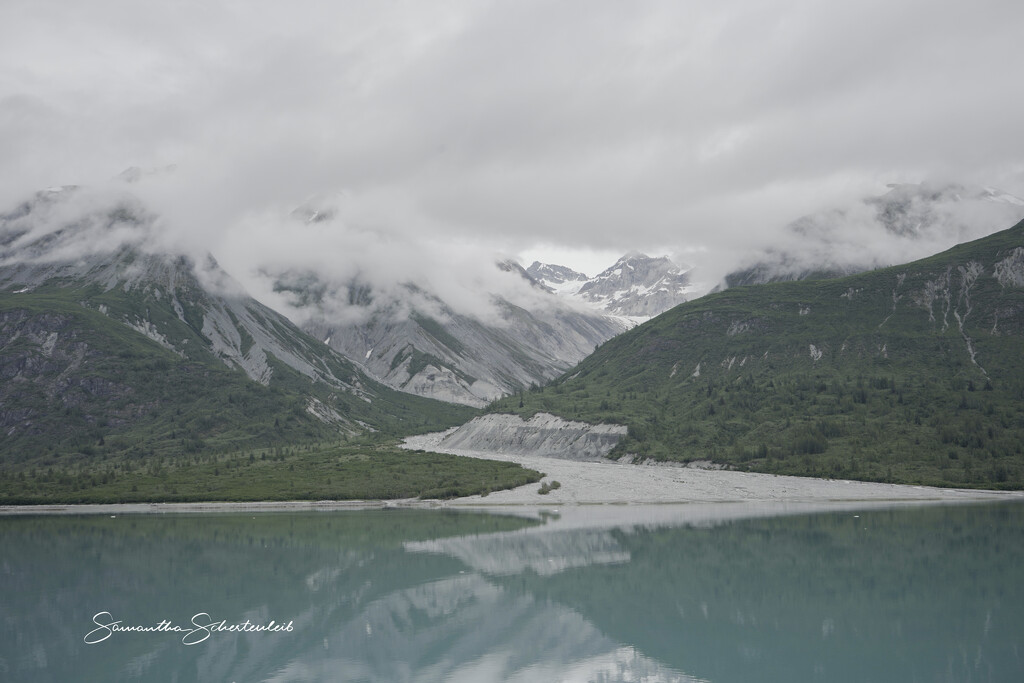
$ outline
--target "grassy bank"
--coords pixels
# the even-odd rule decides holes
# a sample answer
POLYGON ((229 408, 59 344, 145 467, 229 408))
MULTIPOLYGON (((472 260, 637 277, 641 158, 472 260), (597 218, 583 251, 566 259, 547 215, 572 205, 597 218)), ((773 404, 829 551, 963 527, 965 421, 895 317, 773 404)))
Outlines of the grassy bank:
POLYGON ((301 446, 173 458, 154 458, 136 462, 129 459, 113 460, 98 464, 29 469, 16 472, 0 471, 0 504, 99 503, 383 499, 404 498, 447 498, 481 494, 540 481, 542 474, 514 464, 433 453, 405 451, 392 444, 342 444, 309 444, 301 446))

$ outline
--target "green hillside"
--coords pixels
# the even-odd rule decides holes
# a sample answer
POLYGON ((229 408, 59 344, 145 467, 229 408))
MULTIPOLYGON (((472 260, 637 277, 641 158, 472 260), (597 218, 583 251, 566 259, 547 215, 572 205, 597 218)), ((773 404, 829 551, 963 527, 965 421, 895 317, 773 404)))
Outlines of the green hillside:
POLYGON ((681 461, 707 460, 753 471, 939 485, 1022 488, 1024 481, 1024 229, 1024 224, 915 263, 838 279, 782 283, 732 289, 682 305, 610 341, 552 385, 496 402, 490 410, 528 415, 544 410, 571 419, 628 424, 629 434, 613 455, 681 461))
MULTIPOLYGON (((339 390, 326 382, 313 382, 273 357, 267 359, 274 372, 266 386, 220 361, 197 332, 170 315, 179 332, 176 347, 192 345, 188 355, 179 354, 119 322, 110 309, 130 307, 134 298, 116 290, 46 287, 23 293, 0 292, 0 402, 0 420, 6 433, 0 451, 7 465, 82 457, 195 454, 232 449, 267 447, 356 435, 349 425, 363 425, 360 431, 395 436, 449 426, 471 417, 471 410, 397 392, 371 381, 342 358, 319 343, 333 376, 359 386, 361 392, 339 390), (318 418, 309 408, 319 404, 339 416, 331 421, 318 418)), ((296 329, 289 332, 312 346, 316 344, 296 329)), ((149 308, 150 316, 156 318, 156 307, 149 308)))
POLYGON ((477 411, 396 391, 371 380, 348 361, 273 312, 249 303, 280 336, 278 348, 294 350, 319 369, 314 379, 282 361, 267 353, 270 378, 265 385, 225 362, 202 334, 204 313, 196 308, 197 326, 134 290, 48 285, 28 291, 9 288, 0 297, 0 504, 55 503, 445 497, 480 493, 537 481, 541 475, 514 465, 432 454, 412 454, 388 445, 398 436, 445 428, 466 421, 477 411), (124 323, 139 310, 162 335, 162 344, 124 323))
POLYGON ((0 218, 0 503, 37 503, 441 497, 481 493, 538 480, 542 475, 513 465, 402 451, 395 446, 396 437, 459 425, 477 413, 472 409, 395 391, 370 377, 361 367, 251 297, 208 254, 202 257, 153 247, 162 231, 159 219, 132 195, 66 187, 40 192, 0 218))

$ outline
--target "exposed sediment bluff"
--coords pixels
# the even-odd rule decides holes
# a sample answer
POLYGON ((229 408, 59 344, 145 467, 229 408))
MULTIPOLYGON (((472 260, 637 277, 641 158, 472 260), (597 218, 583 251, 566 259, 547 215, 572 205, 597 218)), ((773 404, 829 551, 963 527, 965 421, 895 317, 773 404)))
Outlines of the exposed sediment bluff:
POLYGON ((464 451, 485 451, 493 453, 534 455, 573 460, 600 460, 610 452, 627 432, 627 426, 605 424, 593 425, 581 422, 568 421, 547 413, 539 413, 525 421, 517 415, 494 414, 478 417, 446 434, 435 447, 464 451))

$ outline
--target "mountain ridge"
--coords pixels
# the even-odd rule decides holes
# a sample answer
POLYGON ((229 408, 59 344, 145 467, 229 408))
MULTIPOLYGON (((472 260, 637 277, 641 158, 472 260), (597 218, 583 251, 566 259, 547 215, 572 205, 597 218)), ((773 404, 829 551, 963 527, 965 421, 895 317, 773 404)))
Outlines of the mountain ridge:
POLYGON ((411 281, 398 282, 385 289, 357 278, 341 279, 313 270, 264 270, 275 291, 287 298, 287 305, 306 332, 348 357, 384 383, 398 390, 480 408, 495 399, 550 380, 583 358, 598 345, 629 327, 626 321, 600 313, 578 303, 563 301, 513 260, 493 263, 493 272, 509 287, 509 291, 488 291, 485 287, 473 293, 486 301, 486 312, 461 310, 427 286, 411 281))
POLYGON ((616 262, 594 277, 589 277, 568 267, 536 261, 526 270, 538 282, 567 299, 584 303, 600 313, 627 320, 634 324, 659 314, 702 293, 700 285, 691 280, 692 269, 677 264, 666 256, 654 257, 634 251, 621 256, 616 262))
POLYGON ((61 204, 63 191, 41 194, 0 219, 0 375, 5 379, 0 394, 0 428, 6 435, 3 452, 12 457, 47 459, 95 454, 112 457, 129 453, 203 453, 213 449, 251 447, 375 433, 411 433, 431 424, 446 426, 472 414, 463 409, 404 394, 382 386, 341 355, 300 330, 291 321, 249 297, 209 256, 201 262, 185 254, 146 248, 154 227, 153 218, 134 205, 88 198, 91 214, 61 204))
POLYGON ((550 386, 524 394, 522 401, 505 399, 490 406, 492 411, 528 415, 546 411, 566 419, 629 425, 629 434, 614 455, 687 461, 709 458, 724 465, 757 471, 947 485, 1024 487, 1024 402, 1024 376, 1019 369, 1024 323, 1024 227, 1024 223, 916 262, 837 279, 778 283, 732 288, 680 306, 612 340, 550 386))

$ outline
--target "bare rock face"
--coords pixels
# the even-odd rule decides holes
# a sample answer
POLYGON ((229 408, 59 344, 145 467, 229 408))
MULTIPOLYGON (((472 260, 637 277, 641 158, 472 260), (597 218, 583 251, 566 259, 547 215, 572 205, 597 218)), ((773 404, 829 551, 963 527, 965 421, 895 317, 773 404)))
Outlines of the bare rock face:
POLYGON ((589 279, 585 274, 564 266, 553 264, 545 264, 535 260, 526 271, 529 275, 539 282, 547 283, 544 286, 561 285, 574 282, 584 283, 589 279))
POLYGON ((1024 287, 1024 248, 1017 247, 1009 256, 995 264, 994 271, 996 278, 1003 287, 1024 287))
POLYGON ((330 362, 348 363, 339 357, 335 358, 281 315, 252 299, 218 264, 211 254, 200 260, 186 254, 150 248, 160 223, 139 199, 130 194, 105 195, 78 188, 57 188, 42 192, 9 213, 0 215, 0 287, 18 295, 50 286, 83 289, 80 304, 136 330, 180 356, 194 359, 209 353, 231 368, 241 369, 253 380, 267 386, 274 372, 273 359, 312 380, 322 381, 338 389, 351 389, 351 372, 338 372, 330 362))
POLYGON ((481 408, 495 399, 534 384, 540 385, 562 374, 593 351, 595 347, 628 328, 621 321, 569 305, 538 286, 538 305, 532 308, 513 304, 496 294, 493 298, 493 319, 485 320, 456 312, 442 300, 411 283, 397 289, 394 300, 386 300, 368 288, 359 291, 365 296, 351 305, 367 312, 358 323, 331 316, 329 301, 357 288, 350 283, 344 286, 324 281, 309 273, 302 281, 294 277, 279 277, 279 289, 301 297, 316 289, 324 290, 319 301, 312 297, 309 305, 323 309, 303 323, 304 330, 346 356, 352 358, 387 385, 405 392, 481 408))
POLYGON ((494 414, 478 417, 451 432, 442 439, 439 446, 445 449, 542 456, 575 460, 599 460, 607 455, 628 432, 625 426, 608 424, 596 425, 566 420, 546 413, 539 413, 525 421, 517 415, 494 414))

